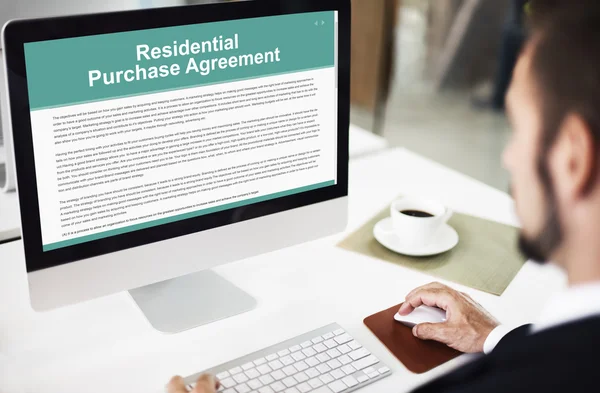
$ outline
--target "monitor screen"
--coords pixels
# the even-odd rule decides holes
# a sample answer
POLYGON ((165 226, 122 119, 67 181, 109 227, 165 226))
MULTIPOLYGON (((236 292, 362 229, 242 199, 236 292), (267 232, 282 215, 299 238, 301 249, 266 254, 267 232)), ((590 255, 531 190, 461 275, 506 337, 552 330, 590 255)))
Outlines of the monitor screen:
POLYGON ((337 11, 327 11, 272 16, 83 36, 25 43, 24 48, 42 247, 45 252, 138 231, 336 185, 338 181, 337 11))

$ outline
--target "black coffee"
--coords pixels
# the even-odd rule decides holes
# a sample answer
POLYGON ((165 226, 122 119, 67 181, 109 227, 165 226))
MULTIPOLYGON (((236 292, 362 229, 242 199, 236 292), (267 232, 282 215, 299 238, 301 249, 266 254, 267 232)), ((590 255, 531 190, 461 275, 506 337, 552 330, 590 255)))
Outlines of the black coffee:
POLYGON ((433 214, 428 213, 423 211, 413 210, 404 210, 399 212, 403 213, 402 214, 413 217, 424 218, 433 217, 433 214))

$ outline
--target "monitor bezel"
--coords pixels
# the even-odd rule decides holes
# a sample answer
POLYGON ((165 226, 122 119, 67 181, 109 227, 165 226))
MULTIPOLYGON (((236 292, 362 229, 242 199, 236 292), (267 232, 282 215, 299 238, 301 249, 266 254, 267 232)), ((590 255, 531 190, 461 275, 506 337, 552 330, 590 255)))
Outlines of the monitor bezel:
POLYGON ((29 273, 148 244, 175 238, 318 203, 347 196, 348 192, 350 61, 350 0, 260 0, 165 8, 13 21, 6 24, 3 32, 5 61, 15 156, 15 162, 26 267, 29 273), (320 11, 338 11, 338 110, 337 183, 333 186, 184 220, 44 252, 41 233, 39 204, 32 136, 24 50, 24 44, 31 42, 192 24, 320 11))

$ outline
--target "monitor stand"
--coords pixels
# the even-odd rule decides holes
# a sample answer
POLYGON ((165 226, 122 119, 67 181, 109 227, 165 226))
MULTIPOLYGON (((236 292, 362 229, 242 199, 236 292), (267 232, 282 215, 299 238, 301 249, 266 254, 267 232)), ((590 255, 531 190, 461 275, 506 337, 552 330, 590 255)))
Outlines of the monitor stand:
POLYGON ((206 270, 134 289, 129 292, 152 326, 159 331, 166 333, 177 333, 248 311, 256 307, 256 300, 240 289, 211 270, 206 270))

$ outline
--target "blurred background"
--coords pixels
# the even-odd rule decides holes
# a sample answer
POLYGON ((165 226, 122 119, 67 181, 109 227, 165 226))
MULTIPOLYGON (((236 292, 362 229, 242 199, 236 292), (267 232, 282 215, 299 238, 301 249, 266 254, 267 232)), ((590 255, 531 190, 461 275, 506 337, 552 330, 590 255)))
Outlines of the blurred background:
MULTIPOLYGON (((353 124, 385 138, 391 146, 405 147, 504 191, 508 189, 508 176, 501 166, 501 151, 511 133, 502 109, 502 101, 517 53, 523 40, 522 15, 524 1, 514 0, 352 0, 353 11, 351 120, 353 124)), ((13 18, 166 6, 215 2, 198 0, 0 0, 0 23, 13 18)))

